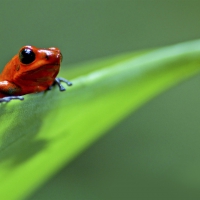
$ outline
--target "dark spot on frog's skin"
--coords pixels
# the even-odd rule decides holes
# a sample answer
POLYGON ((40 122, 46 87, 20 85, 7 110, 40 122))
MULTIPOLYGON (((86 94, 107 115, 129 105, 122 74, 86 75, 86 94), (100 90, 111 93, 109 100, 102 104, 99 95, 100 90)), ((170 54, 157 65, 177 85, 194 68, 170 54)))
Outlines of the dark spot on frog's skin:
POLYGON ((16 71, 19 71, 20 67, 20 65, 16 65, 16 71))
POLYGON ((16 88, 9 88, 7 93, 10 95, 14 94, 16 92, 16 88))
POLYGON ((47 61, 49 59, 49 57, 46 53, 45 59, 46 58, 47 61))

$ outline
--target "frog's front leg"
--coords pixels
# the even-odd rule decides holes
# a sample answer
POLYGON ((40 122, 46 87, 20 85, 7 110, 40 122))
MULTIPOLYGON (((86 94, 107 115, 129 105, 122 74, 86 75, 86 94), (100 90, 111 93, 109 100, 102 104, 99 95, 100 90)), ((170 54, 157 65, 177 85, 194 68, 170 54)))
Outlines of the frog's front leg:
POLYGON ((0 81, 0 97, 2 96, 2 98, 0 98, 0 104, 2 102, 8 102, 12 100, 13 99, 23 100, 24 98, 21 96, 17 96, 20 94, 21 90, 21 88, 12 83, 8 81, 0 81))
MULTIPOLYGON (((54 85, 58 84, 56 85, 58 85, 60 91, 65 91, 66 90, 61 83, 62 82, 66 83, 68 86, 72 86, 72 83, 69 81, 61 77, 57 77, 56 79, 55 77, 55 80, 53 84, 54 85)), ((50 86, 49 88, 50 90, 52 86, 50 86)))

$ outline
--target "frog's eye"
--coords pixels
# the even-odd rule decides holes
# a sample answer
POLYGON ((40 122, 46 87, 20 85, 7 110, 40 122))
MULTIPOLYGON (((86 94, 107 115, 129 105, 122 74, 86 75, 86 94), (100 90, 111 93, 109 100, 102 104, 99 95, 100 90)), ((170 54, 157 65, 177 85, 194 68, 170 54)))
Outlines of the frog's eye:
POLYGON ((35 59, 35 54, 31 49, 27 48, 23 49, 19 52, 19 58, 21 62, 21 63, 25 64, 29 64, 33 62, 35 59))

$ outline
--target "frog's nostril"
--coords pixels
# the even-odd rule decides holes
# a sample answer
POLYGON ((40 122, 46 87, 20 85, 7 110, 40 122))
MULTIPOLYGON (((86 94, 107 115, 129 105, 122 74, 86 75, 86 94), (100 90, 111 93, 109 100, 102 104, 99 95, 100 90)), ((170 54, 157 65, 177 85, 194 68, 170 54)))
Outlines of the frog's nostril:
POLYGON ((46 60, 49 60, 49 55, 46 54, 45 56, 46 60))

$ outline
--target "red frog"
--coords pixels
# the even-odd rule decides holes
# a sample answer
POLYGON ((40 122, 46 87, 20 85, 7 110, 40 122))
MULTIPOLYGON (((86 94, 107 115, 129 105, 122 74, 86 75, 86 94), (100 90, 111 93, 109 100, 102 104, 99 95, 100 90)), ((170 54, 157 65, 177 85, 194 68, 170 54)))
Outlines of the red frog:
POLYGON ((8 102, 13 99, 17 99, 22 100, 24 99, 22 95, 44 91, 50 89, 52 85, 58 84, 60 91, 64 91, 65 89, 61 84, 61 82, 65 82, 69 87, 73 84, 67 80, 63 78, 56 78, 60 68, 60 64, 62 60, 62 55, 59 49, 54 47, 43 49, 45 48, 37 48, 33 46, 25 46, 20 49, 18 54, 13 57, 7 64, 0 75, 0 102, 8 102))

